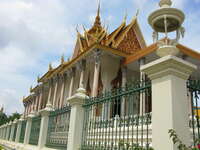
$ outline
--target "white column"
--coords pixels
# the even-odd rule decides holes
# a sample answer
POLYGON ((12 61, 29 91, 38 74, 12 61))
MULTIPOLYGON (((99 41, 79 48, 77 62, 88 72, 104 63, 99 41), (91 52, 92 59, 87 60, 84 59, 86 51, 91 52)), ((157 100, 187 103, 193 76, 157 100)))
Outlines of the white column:
POLYGON ((7 123, 7 129, 6 136, 6 140, 10 140, 9 139, 11 128, 11 121, 8 125, 7 123))
POLYGON ((95 60, 94 73, 93 84, 92 93, 92 97, 96 97, 98 93, 97 94, 98 90, 98 84, 100 69, 100 57, 99 52, 96 52, 94 58, 95 56, 95 60))
POLYGON ((73 67, 70 74, 71 78, 69 90, 69 94, 68 97, 71 97, 72 95, 74 82, 75 70, 73 67))
POLYGON ((14 131, 15 125, 13 121, 11 124, 11 131, 9 139, 9 141, 12 141, 14 135, 14 131))
POLYGON ((5 141, 6 137, 7 133, 6 135, 7 129, 7 125, 5 123, 4 128, 4 136, 3 134, 4 138, 5 141))
POLYGON ((24 143, 25 145, 29 143, 30 136, 32 123, 32 118, 35 116, 30 114, 27 118, 27 120, 25 132, 24 143))
POLYGON ((17 122, 17 128, 15 142, 18 143, 19 141, 21 132, 22 124, 23 119, 21 117, 17 122))
POLYGON ((37 90, 36 94, 36 98, 35 111, 38 112, 39 99, 39 92, 37 90))
MULTIPOLYGON (((122 87, 125 87, 126 86, 127 78, 127 68, 126 67, 122 67, 122 87)), ((123 117, 126 113, 125 110, 126 112, 125 108, 126 108, 125 104, 126 106, 125 97, 122 97, 121 108, 121 114, 123 117)))
POLYGON ((58 77, 57 77, 53 80, 55 80, 55 86, 54 91, 53 104, 53 108, 57 107, 56 106, 56 100, 58 87, 58 77))
POLYGON ((69 129, 68 142, 67 147, 68 145, 67 150, 78 150, 80 148, 81 144, 82 131, 83 125, 84 114, 84 110, 82 106, 84 104, 84 100, 87 98, 85 89, 81 88, 79 88, 74 96, 70 97, 68 100, 68 101, 71 106, 70 124, 69 129))
POLYGON ((49 116, 49 112, 53 110, 52 109, 51 107, 47 107, 40 112, 42 117, 41 120, 40 131, 38 145, 39 149, 43 148, 45 146, 46 142, 48 127, 49 116))
POLYGON ((46 107, 51 107, 52 108, 51 96, 52 92, 52 81, 50 79, 49 84, 49 89, 48 98, 47 102, 46 107))
MULTIPOLYGON (((140 115, 144 115, 145 113, 145 99, 146 101, 145 96, 145 92, 142 92, 140 95, 140 115)), ((141 82, 145 80, 145 73, 144 72, 140 72, 140 80, 141 82)), ((139 60, 140 67, 144 66, 145 64, 145 58, 143 58, 139 60)))
POLYGON ((4 124, 3 129, 3 141, 5 138, 5 134, 6 130, 5 132, 6 128, 4 124))
POLYGON ((79 87, 82 87, 83 89, 84 83, 84 79, 85 69, 86 65, 85 67, 86 63, 83 59, 83 61, 81 61, 79 65, 79 69, 81 70, 80 76, 79 87))
POLYGON ((187 94, 187 90, 186 81, 191 74, 197 67, 192 64, 185 61, 177 57, 168 55, 157 60, 153 62, 141 67, 141 70, 147 74, 152 81, 152 142, 154 150, 178 150, 176 145, 175 146, 170 138, 168 133, 169 129, 174 129, 179 137, 184 144, 188 145, 190 141, 190 132, 188 122, 189 124, 188 109, 187 94))
POLYGON ((41 86, 39 99, 39 103, 38 112, 41 108, 42 106, 42 102, 43 90, 41 86))
POLYGON ((61 108, 63 104, 64 99, 64 95, 65 83, 65 75, 63 74, 62 78, 61 76, 62 85, 61 89, 60 102, 59 108, 61 108))

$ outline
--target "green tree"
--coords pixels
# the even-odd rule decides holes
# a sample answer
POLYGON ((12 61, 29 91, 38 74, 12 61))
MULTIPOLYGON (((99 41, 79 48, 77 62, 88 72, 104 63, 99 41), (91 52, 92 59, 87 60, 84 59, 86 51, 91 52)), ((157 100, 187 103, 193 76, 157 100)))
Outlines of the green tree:
POLYGON ((14 113, 8 117, 8 121, 7 119, 8 122, 13 121, 16 119, 19 119, 20 118, 20 114, 16 112, 14 113))
POLYGON ((0 125, 1 125, 5 124, 8 120, 8 118, 6 114, 2 112, 0 112, 0 125))

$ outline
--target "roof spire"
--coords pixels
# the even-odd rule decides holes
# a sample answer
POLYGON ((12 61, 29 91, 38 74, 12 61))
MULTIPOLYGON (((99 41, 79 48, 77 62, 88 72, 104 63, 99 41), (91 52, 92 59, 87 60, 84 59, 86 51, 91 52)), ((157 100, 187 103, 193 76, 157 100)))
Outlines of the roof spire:
POLYGON ((39 82, 40 78, 39 74, 37 77, 37 82, 39 82))
POLYGON ((87 31, 84 25, 82 25, 82 29, 83 27, 84 32, 88 32, 87 31))
POLYGON ((77 23, 76 29, 77 35, 80 35, 80 33, 78 29, 79 27, 77 23))
POLYGON ((33 89, 31 84, 30 88, 30 92, 32 92, 32 88, 33 89))
POLYGON ((49 63, 49 70, 50 72, 53 68, 52 69, 52 65, 53 64, 49 63))
POLYGON ((100 16, 100 0, 98 0, 98 5, 97 16, 100 16))
POLYGON ((64 60, 65 62, 64 58, 64 54, 62 54, 61 59, 61 64, 64 64, 64 60))
POLYGON ((95 19, 94 26, 98 27, 101 26, 100 12, 100 0, 98 0, 98 4, 97 15, 95 19))

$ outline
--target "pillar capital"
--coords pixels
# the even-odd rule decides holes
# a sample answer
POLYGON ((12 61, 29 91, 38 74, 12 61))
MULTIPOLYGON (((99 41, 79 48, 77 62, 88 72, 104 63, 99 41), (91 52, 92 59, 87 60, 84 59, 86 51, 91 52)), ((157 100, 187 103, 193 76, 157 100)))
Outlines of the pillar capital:
POLYGON ((86 60, 82 60, 78 62, 76 67, 77 67, 78 70, 85 70, 86 66, 86 60))
POLYGON ((140 65, 141 67, 141 65, 145 65, 146 59, 147 58, 143 57, 138 60, 140 65))
POLYGON ((77 88, 76 94, 73 96, 67 99, 67 100, 69 103, 69 104, 73 106, 74 105, 83 105, 84 104, 84 100, 88 97, 86 94, 86 90, 83 88, 79 88, 78 90, 77 88))
POLYGON ((94 57, 95 65, 98 65, 100 63, 100 59, 102 54, 102 52, 98 49, 94 51, 94 57))
POLYGON ((127 73, 127 67, 126 66, 123 66, 121 67, 122 73, 127 73))
POLYGON ((141 71, 147 74, 150 79, 153 80, 157 78, 161 78, 162 76, 173 75, 174 75, 185 80, 187 80, 193 71, 197 69, 197 66, 194 65, 175 56, 168 55, 148 64, 141 67, 141 71))
POLYGON ((40 111, 41 116, 48 116, 51 111, 53 111, 53 108, 51 107, 46 107, 46 108, 40 111))
POLYGON ((75 75, 75 71, 76 69, 77 68, 73 67, 69 69, 68 70, 66 73, 66 74, 68 77, 73 76, 75 75))

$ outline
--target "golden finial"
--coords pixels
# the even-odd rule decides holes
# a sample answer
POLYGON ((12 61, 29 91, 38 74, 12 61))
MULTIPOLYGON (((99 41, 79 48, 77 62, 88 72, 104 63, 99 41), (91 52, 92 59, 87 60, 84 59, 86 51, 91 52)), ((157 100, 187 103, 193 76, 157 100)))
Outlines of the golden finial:
POLYGON ((80 35, 80 33, 78 29, 78 28, 79 27, 77 23, 76 29, 77 35, 80 35))
POLYGON ((84 25, 82 25, 84 32, 88 32, 87 31, 84 25))
POLYGON ((137 8, 136 17, 138 17, 139 13, 140 10, 138 9, 137 8))
POLYGON ((30 87, 30 93, 32 90, 32 84, 30 87))
POLYGON ((139 14, 139 9, 137 9, 136 13, 137 14, 133 17, 132 22, 136 22, 135 21, 137 18, 139 14))
POLYGON ((94 25, 92 26, 96 27, 100 27, 101 25, 100 12, 100 0, 98 0, 98 4, 97 15, 95 19, 94 25))
POLYGON ((52 65, 53 64, 49 63, 49 70, 50 72, 53 68, 52 69, 52 65))
POLYGON ((97 16, 100 16, 100 0, 98 0, 98 5, 97 16))
POLYGON ((37 82, 39 82, 40 78, 39 74, 37 77, 37 82))
POLYGON ((61 64, 64 64, 64 53, 61 57, 61 64))
POLYGON ((127 18, 128 14, 127 16, 127 9, 125 12, 124 20, 123 18, 123 23, 126 23, 127 18))

